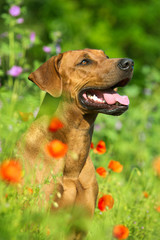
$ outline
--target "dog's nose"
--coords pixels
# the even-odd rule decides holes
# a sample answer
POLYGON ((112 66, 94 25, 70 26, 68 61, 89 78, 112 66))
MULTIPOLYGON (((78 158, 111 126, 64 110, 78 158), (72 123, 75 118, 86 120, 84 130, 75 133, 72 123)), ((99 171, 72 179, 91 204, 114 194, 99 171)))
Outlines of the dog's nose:
POLYGON ((125 58, 121 59, 118 63, 118 67, 122 70, 126 71, 130 69, 133 69, 134 67, 134 61, 132 59, 125 58))

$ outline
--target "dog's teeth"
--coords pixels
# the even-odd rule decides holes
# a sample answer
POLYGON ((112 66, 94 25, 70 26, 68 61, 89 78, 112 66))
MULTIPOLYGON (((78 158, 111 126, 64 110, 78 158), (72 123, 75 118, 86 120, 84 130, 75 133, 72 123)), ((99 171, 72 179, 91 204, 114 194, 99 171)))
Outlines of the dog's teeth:
POLYGON ((88 94, 87 95, 88 99, 96 103, 105 103, 105 100, 97 97, 94 93, 94 95, 88 94))
POLYGON ((93 95, 89 94, 87 95, 88 99, 89 99, 95 102, 100 103, 105 103, 105 100, 103 99, 98 98, 95 94, 93 95))
POLYGON ((93 95, 93 100, 98 101, 99 100, 96 95, 93 95))
POLYGON ((89 94, 88 97, 90 99, 94 98, 93 97, 93 96, 89 94))

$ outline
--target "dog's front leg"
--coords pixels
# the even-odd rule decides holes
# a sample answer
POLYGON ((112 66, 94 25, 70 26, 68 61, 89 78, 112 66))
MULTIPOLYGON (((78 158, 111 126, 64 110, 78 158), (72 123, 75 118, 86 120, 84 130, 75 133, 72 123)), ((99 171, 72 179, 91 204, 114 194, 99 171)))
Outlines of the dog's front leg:
POLYGON ((83 206, 92 216, 94 213, 95 208, 98 192, 98 186, 95 174, 95 169, 91 160, 90 157, 88 157, 84 166, 79 176, 78 182, 77 193, 75 204, 78 205, 83 206))
POLYGON ((93 215, 94 213, 96 202, 98 191, 98 186, 95 175, 95 169, 91 160, 90 157, 88 157, 84 166, 78 178, 68 178, 64 176, 61 183, 58 185, 57 192, 59 192, 60 197, 58 199, 58 194, 56 195, 55 202, 59 205, 55 205, 59 208, 60 207, 64 207, 73 206, 73 205, 81 207, 85 210, 89 212, 90 215, 93 215))

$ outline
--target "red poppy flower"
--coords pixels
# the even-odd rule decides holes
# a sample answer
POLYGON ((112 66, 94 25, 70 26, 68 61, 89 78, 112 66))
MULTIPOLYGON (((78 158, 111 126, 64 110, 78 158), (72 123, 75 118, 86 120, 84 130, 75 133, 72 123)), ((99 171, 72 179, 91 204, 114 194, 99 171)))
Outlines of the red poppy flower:
POLYGON ((159 205, 156 209, 157 212, 160 212, 160 207, 159 205))
POLYGON ((49 236, 50 234, 50 229, 48 227, 47 230, 46 234, 49 236))
POLYGON ((28 193, 33 194, 33 189, 29 187, 27 187, 28 193))
POLYGON ((1 163, 0 168, 0 175, 1 179, 9 183, 19 183, 21 181, 22 177, 22 169, 20 163, 16 160, 9 160, 11 159, 7 160, 1 163))
POLYGON ((96 171, 100 176, 105 178, 107 174, 107 172, 105 168, 104 167, 100 167, 96 169, 96 171))
POLYGON ((94 148, 94 152, 100 154, 104 154, 106 151, 106 145, 104 141, 100 140, 97 145, 95 149, 94 148))
POLYGON ((68 146, 62 142, 58 140, 55 140, 51 141, 48 145, 47 143, 46 149, 49 155, 55 158, 59 158, 64 157, 67 152, 68 146))
POLYGON ((146 198, 150 197, 149 196, 148 192, 143 192, 143 196, 146 198))
POLYGON ((117 161, 113 160, 111 160, 108 165, 108 168, 115 172, 119 173, 123 170, 123 166, 117 161))
POLYGON ((48 128, 50 130, 48 131, 55 132, 63 127, 63 123, 56 117, 54 117, 51 121, 48 128))
POLYGON ((113 236, 118 239, 121 240, 122 239, 126 239, 129 235, 129 229, 123 225, 116 225, 113 230, 113 236))
POLYGON ((112 208, 114 204, 114 200, 112 196, 110 195, 105 195, 101 197, 98 202, 98 207, 101 211, 105 211, 106 209, 107 206, 109 210, 110 209, 112 208))
POLYGON ((153 168, 155 172, 156 175, 159 176, 160 176, 160 157, 156 157, 153 162, 153 168))
POLYGON ((94 149, 94 145, 92 141, 90 147, 92 149, 94 149))

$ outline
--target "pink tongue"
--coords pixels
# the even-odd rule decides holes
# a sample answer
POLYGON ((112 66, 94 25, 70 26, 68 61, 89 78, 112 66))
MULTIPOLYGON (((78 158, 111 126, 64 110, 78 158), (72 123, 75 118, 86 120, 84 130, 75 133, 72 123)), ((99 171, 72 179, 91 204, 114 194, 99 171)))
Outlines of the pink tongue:
POLYGON ((116 104, 114 103, 118 102, 123 105, 129 105, 129 100, 127 96, 121 96, 117 93, 114 91, 110 91, 108 92, 103 94, 105 101, 109 104, 116 104))

